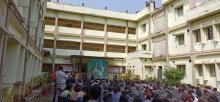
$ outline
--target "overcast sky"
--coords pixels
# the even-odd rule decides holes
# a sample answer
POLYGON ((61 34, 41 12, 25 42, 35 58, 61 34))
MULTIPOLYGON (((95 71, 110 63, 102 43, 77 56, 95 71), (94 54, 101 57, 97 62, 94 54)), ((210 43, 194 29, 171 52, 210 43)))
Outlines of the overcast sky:
MULTIPOLYGON (((145 5, 145 2, 148 0, 60 0, 60 2, 71 4, 78 5, 82 5, 80 4, 85 3, 85 6, 94 8, 103 9, 104 9, 106 5, 107 6, 109 10, 117 11, 121 12, 125 12, 127 9, 129 12, 130 13, 134 13, 143 9, 145 5)), ((155 0, 156 2, 156 7, 159 7, 161 3, 161 0, 155 0)), ((53 1, 55 0, 51 0, 53 1)))

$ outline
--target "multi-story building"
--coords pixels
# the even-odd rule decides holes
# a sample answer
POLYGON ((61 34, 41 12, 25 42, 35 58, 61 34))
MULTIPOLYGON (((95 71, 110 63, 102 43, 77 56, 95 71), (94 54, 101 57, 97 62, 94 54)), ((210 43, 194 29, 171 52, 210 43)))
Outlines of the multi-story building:
MULTIPOLYGON (((4 100, 2 100, 2 92, 4 95, 8 94, 10 95, 12 89, 17 89, 16 93, 20 95, 24 95, 25 91, 25 85, 31 81, 35 77, 41 74, 42 61, 43 61, 41 50, 42 51, 43 36, 44 32, 44 27, 43 20, 46 8, 46 0, 0 0, 0 74, 0 102, 11 102, 4 97, 4 100), (20 86, 16 85, 21 82, 20 86)), ((16 94, 11 94, 10 100, 13 100, 12 96, 16 94)))
POLYGON ((186 75, 183 81, 184 83, 196 85, 200 84, 201 85, 207 85, 215 87, 220 88, 220 85, 218 76, 220 72, 219 61, 220 50, 219 49, 219 21, 216 19, 219 19, 219 9, 220 1, 218 0, 164 0, 163 3, 166 8, 167 12, 168 24, 168 30, 167 34, 168 44, 167 43, 168 49, 168 61, 170 66, 174 67, 179 68, 185 71, 186 75))
POLYGON ((163 78, 163 72, 165 68, 179 68, 185 71, 186 75, 182 82, 184 83, 196 85, 200 84, 205 85, 209 85, 220 88, 219 77, 220 72, 219 63, 219 58, 220 54, 219 45, 220 34, 219 27, 219 20, 220 0, 162 0, 162 7, 156 8, 153 0, 149 1, 144 9, 134 14, 111 11, 106 8, 103 10, 85 7, 84 5, 81 6, 65 4, 53 2, 48 2, 45 24, 45 34, 44 47, 45 53, 49 52, 44 59, 44 69, 53 68, 59 65, 64 65, 79 71, 85 72, 86 63, 92 59, 101 59, 108 60, 110 68, 120 71, 120 68, 125 68, 132 71, 143 79, 150 77, 154 77, 159 79, 163 78))
MULTIPOLYGON (((76 6, 58 3, 52 2, 48 2, 45 24, 45 34, 44 49, 50 51, 51 57, 44 57, 44 63, 45 68, 49 67, 50 68, 56 65, 64 65, 68 67, 73 67, 80 71, 82 66, 82 72, 85 72, 86 63, 92 59, 103 59, 108 61, 110 69, 117 73, 126 66, 125 59, 128 53, 136 51, 137 41, 137 36, 136 32, 137 26, 137 20, 141 18, 135 14, 123 13, 106 10, 102 10, 96 9, 80 6, 76 6)), ((148 13, 148 9, 145 9, 137 15, 145 15, 145 13, 148 13)), ((147 35, 143 34, 142 37, 147 37, 147 35)))

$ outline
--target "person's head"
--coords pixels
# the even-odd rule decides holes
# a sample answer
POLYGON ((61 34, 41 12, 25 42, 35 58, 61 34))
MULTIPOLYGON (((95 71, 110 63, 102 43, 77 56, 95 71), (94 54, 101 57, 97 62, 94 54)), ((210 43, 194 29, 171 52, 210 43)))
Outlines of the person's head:
POLYGON ((73 85, 71 84, 67 84, 66 88, 64 89, 67 90, 71 91, 73 87, 73 85))
POLYGON ((133 101, 134 102, 142 102, 142 99, 138 98, 140 97, 135 97, 133 101))
POLYGON ((71 73, 72 77, 76 78, 75 77, 76 74, 75 71, 72 71, 71 73))
POLYGON ((97 100, 101 93, 101 89, 102 90, 100 86, 96 84, 94 85, 93 85, 90 91, 90 92, 92 99, 97 100))
POLYGON ((119 101, 120 102, 128 102, 128 100, 126 96, 125 95, 121 95, 119 101))
POLYGON ((63 71, 63 67, 61 66, 59 66, 58 70, 63 71))
POLYGON ((117 86, 117 87, 116 91, 119 92, 121 92, 121 87, 117 86))
POLYGON ((103 101, 106 102, 112 102, 111 98, 112 100, 112 94, 105 94, 103 98, 103 101))
POLYGON ((213 88, 213 91, 217 91, 217 88, 213 88))
POLYGON ((75 87, 74 88, 75 93, 76 92, 80 92, 81 90, 81 86, 78 84, 77 83, 75 87))

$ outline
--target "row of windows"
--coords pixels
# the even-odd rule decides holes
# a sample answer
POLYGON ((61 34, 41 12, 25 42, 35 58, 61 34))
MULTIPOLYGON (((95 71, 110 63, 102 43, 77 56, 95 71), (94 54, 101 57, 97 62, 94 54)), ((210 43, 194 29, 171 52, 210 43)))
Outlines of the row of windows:
MULTIPOLYGON (((205 65, 205 66, 210 77, 216 77, 216 75, 215 64, 209 64, 205 65)), ((203 74, 203 69, 202 65, 196 65, 197 67, 197 72, 200 77, 202 77, 204 73, 203 74)))
MULTIPOLYGON (((56 47, 59 49, 65 49, 80 50, 80 43, 78 42, 62 41, 57 41, 56 43, 56 47)), ((83 43, 83 50, 94 51, 104 51, 104 44, 95 44, 87 43, 83 43)), ((125 51, 125 46, 111 45, 107 45, 107 49, 106 47, 107 52, 115 52, 124 53, 125 51)), ((53 48, 54 46, 54 41, 52 40, 44 40, 44 48, 53 48)), ((136 51, 136 47, 128 47, 128 51, 129 53, 132 52, 136 51)))
POLYGON ((104 51, 104 44, 95 44, 87 43, 83 43, 83 50, 94 51, 104 51))
MULTIPOLYGON (((213 64, 208 64, 206 65, 205 66, 205 67, 207 71, 209 76, 212 77, 216 77, 215 65, 213 64)), ((204 73, 203 74, 203 69, 202 65, 196 65, 198 75, 201 77, 202 77, 204 73)), ((177 68, 185 72, 186 72, 186 65, 177 65, 177 68)))
MULTIPOLYGON (((80 21, 76 21, 63 19, 59 19, 58 22, 58 26, 69 27, 77 28, 81 28, 81 23, 80 21)), ((93 23, 89 22, 84 22, 83 27, 85 29, 93 30, 104 31, 104 24, 93 23)), ((116 26, 111 25, 107 25, 107 31, 109 32, 124 33, 125 33, 126 27, 116 26)), ((45 21, 44 21, 46 25, 55 25, 55 18, 45 17, 45 21)), ((136 28, 133 28, 129 27, 128 30, 128 34, 136 34, 136 28)))
MULTIPOLYGON (((79 49, 80 43, 79 42, 75 42, 61 41, 57 41, 56 44, 56 48, 62 49, 66 49, 79 50, 80 48, 79 49)), ((44 48, 53 48, 54 46, 54 41, 52 40, 44 40, 44 48)))
POLYGON ((104 31, 104 24, 91 23, 85 22, 84 22, 83 26, 84 24, 83 28, 85 29, 96 30, 100 31, 104 31))
POLYGON ((128 47, 128 53, 135 52, 136 51, 136 47, 128 47))
MULTIPOLYGON (((207 27, 206 27, 202 29, 197 29, 193 31, 194 36, 195 40, 195 42, 201 42, 202 40, 201 31, 203 31, 206 38, 206 40, 213 40, 214 38, 213 26, 209 26, 207 27)), ((185 34, 178 34, 180 35, 176 35, 176 40, 178 45, 184 45, 185 40, 184 35, 185 34)), ((217 30, 218 28, 218 33, 220 33, 220 25, 216 25, 217 30)))
POLYGON ((58 26, 69 27, 77 28, 81 28, 81 22, 79 21, 75 21, 69 20, 59 19, 58 22, 58 26))
MULTIPOLYGON (((195 39, 195 42, 201 42, 202 41, 201 32, 202 31, 203 31, 205 35, 207 40, 213 40, 214 38, 214 34, 213 29, 214 29, 213 26, 210 26, 206 27, 202 29, 198 29, 193 31, 195 39)), ((214 27, 216 27, 216 30, 217 28, 219 35, 220 33, 220 25, 215 25, 214 27)))

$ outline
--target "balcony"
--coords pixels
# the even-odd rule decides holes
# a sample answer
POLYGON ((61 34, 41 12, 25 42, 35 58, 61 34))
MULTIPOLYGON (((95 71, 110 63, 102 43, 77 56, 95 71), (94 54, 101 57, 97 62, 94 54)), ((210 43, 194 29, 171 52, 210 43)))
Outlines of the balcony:
POLYGON ((107 57, 114 58, 125 58, 126 54, 125 53, 113 52, 107 52, 106 55, 107 53, 107 57))
POLYGON ((45 25, 45 30, 46 34, 48 32, 54 32, 55 30, 55 26, 49 25, 45 25))
POLYGON ((187 15, 187 20, 192 20, 200 18, 216 12, 220 11, 220 0, 207 0, 207 2, 205 2, 189 10, 186 15, 187 15))
POLYGON ((59 27, 59 31, 60 33, 71 34, 80 35, 81 33, 81 29, 76 28, 64 27, 59 27))
POLYGON ((67 56, 76 55, 80 55, 80 50, 76 50, 64 49, 56 49, 56 55, 63 56, 67 56))
POLYGON ((100 31, 92 30, 84 29, 84 32, 85 36, 97 36, 104 37, 105 33, 104 31, 100 31))
POLYGON ((108 37, 110 38, 114 38, 118 39, 116 38, 121 39, 126 39, 126 34, 124 33, 118 33, 112 32, 108 32, 108 37))
MULTIPOLYGON (((76 50, 64 49, 56 49, 56 55, 61 56, 67 56, 76 55, 80 55, 80 50, 76 50)), ((53 48, 45 48, 43 49, 50 52, 50 54, 51 56, 53 52, 53 48)))
POLYGON ((85 56, 98 57, 104 57, 104 52, 98 51, 84 51, 83 50, 82 55, 85 56))
POLYGON ((128 34, 129 41, 130 40, 135 40, 136 41, 137 36, 132 34, 128 34))
POLYGON ((152 58, 153 56, 151 51, 137 51, 135 52, 130 53, 126 56, 129 58, 152 58))

